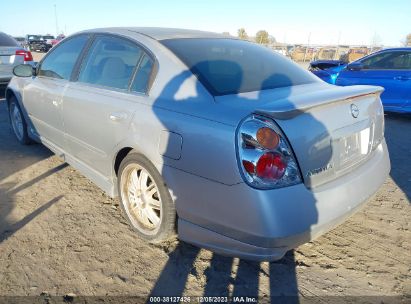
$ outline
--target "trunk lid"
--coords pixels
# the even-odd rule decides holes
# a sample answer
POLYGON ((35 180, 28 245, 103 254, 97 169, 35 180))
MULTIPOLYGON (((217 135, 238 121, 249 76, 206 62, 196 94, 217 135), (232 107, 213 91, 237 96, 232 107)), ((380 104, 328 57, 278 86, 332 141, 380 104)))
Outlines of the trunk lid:
MULTIPOLYGON (((322 85, 305 85, 259 92, 258 102, 254 103, 254 112, 273 118, 282 130, 290 143, 299 164, 304 182, 307 187, 313 188, 338 178, 367 161, 384 137, 384 119, 380 96, 384 88, 371 86, 362 86, 340 87, 320 84, 322 85)), ((245 98, 251 99, 253 93, 249 93, 245 98)))

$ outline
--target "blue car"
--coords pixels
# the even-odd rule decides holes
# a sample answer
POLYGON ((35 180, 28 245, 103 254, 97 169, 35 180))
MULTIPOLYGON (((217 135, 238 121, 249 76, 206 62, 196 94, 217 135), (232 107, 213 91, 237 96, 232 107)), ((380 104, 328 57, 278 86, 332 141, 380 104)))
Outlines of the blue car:
POLYGON ((411 113, 411 47, 395 48, 382 50, 345 65, 337 65, 330 68, 319 71, 312 71, 326 82, 340 86, 359 85, 376 85, 384 87, 385 91, 381 96, 382 101, 385 111, 405 113, 411 113))
POLYGON ((339 60, 317 60, 311 62, 309 68, 308 68, 311 72, 324 81, 329 83, 331 84, 335 84, 335 81, 340 71, 346 67, 347 63, 347 62, 339 60))

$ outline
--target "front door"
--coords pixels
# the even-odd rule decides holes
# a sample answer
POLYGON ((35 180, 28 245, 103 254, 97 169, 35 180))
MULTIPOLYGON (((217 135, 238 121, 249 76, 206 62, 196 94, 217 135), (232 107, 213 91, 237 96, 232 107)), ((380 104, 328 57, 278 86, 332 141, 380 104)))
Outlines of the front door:
POLYGON ((65 149, 64 130, 64 126, 62 114, 62 96, 69 82, 74 67, 82 50, 89 36, 81 35, 69 39, 60 44, 48 54, 40 64, 37 70, 37 75, 25 86, 23 94, 23 100, 24 106, 35 129, 35 131, 41 138, 61 149, 65 149))

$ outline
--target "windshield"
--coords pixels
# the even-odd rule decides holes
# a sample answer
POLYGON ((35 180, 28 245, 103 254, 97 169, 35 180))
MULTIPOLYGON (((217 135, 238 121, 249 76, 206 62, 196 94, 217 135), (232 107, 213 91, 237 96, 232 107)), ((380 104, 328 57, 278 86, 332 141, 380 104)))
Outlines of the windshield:
POLYGON ((198 78, 205 87, 214 95, 223 95, 270 89, 295 85, 311 83, 318 81, 314 75, 302 69, 283 56, 270 49, 251 42, 233 39, 214 39, 196 38, 194 39, 174 39, 162 40, 161 43, 171 50, 178 57, 184 62, 187 66, 198 78))

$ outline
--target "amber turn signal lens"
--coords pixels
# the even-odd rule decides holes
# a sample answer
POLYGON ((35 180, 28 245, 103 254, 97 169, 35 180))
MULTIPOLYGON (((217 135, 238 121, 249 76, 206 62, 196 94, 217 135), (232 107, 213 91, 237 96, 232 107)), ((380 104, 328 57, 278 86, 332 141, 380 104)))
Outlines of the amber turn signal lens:
POLYGON ((263 127, 259 129, 258 130, 256 135, 258 143, 263 147, 270 150, 275 149, 278 145, 280 140, 279 136, 276 132, 271 129, 267 127, 263 127))

